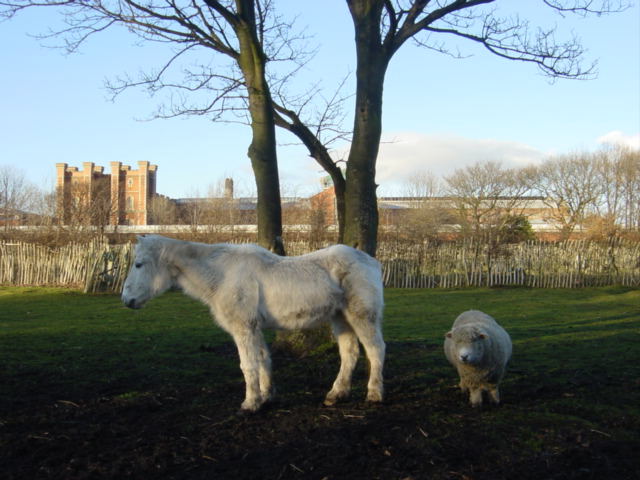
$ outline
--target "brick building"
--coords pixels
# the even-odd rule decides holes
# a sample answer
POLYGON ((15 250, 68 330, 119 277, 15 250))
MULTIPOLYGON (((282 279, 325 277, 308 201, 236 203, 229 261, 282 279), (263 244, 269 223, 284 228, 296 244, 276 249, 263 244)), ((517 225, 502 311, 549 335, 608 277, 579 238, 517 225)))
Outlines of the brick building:
POLYGON ((312 196, 310 199, 311 208, 316 211, 322 211, 324 220, 327 225, 337 225, 338 222, 337 217, 337 212, 335 192, 333 186, 325 188, 320 192, 312 196))
POLYGON ((104 173, 104 167, 96 165, 92 162, 83 162, 82 169, 71 167, 64 163, 56 163, 57 177, 56 185, 58 217, 63 224, 69 224, 83 212, 88 214, 82 218, 84 222, 89 224, 132 225, 147 225, 149 221, 149 212, 151 200, 156 194, 156 182, 157 166, 145 161, 139 161, 137 171, 119 162, 110 162, 111 174, 104 173))

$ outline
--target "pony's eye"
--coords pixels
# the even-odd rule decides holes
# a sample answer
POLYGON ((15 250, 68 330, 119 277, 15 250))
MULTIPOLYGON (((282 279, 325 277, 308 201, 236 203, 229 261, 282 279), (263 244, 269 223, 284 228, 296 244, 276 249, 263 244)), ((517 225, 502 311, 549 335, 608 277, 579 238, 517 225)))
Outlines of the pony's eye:
POLYGON ((136 262, 135 264, 135 268, 141 268, 143 264, 140 262, 136 262))

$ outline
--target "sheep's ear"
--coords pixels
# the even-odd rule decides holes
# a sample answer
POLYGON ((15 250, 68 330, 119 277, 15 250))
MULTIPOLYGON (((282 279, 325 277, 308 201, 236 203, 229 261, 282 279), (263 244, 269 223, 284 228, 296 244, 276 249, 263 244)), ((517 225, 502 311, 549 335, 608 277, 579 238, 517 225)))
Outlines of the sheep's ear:
POLYGON ((450 331, 446 333, 445 336, 447 338, 452 338, 452 331, 450 331))

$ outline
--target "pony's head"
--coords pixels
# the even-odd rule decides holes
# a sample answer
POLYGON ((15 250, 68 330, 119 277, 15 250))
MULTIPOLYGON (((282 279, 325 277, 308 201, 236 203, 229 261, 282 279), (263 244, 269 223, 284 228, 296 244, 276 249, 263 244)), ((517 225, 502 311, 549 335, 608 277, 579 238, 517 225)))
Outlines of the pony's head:
POLYGON ((147 301, 167 291, 172 285, 172 278, 168 265, 161 258, 162 247, 159 237, 140 235, 134 253, 134 260, 124 284, 121 299, 125 306, 135 309, 142 308, 147 301))

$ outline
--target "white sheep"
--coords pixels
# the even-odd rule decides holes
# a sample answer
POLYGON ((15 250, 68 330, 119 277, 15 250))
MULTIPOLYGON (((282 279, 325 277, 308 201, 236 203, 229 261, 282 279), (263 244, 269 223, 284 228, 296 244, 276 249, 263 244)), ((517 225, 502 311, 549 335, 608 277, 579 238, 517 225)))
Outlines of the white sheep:
POLYGON ((509 334, 490 316, 480 311, 472 310, 460 314, 454 322, 451 330, 445 335, 444 348, 447 359, 457 370, 460 378, 459 386, 463 392, 470 392, 470 404, 475 407, 482 404, 482 392, 487 390, 492 401, 497 405, 500 401, 498 386, 503 377, 512 353, 512 344, 509 334))

